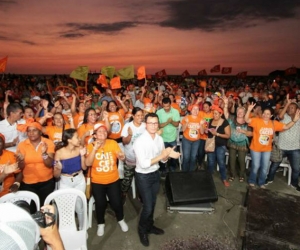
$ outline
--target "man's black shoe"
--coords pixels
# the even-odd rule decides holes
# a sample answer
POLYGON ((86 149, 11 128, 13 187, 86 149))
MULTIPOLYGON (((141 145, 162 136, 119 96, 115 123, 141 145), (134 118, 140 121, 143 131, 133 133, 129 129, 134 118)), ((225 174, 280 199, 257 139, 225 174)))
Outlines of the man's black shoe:
POLYGON ((149 230, 149 234, 162 235, 164 234, 164 230, 156 227, 155 226, 151 226, 153 227, 149 230))
POLYGON ((300 186, 298 185, 291 185, 292 188, 296 189, 296 191, 300 192, 300 186))
POLYGON ((143 246, 148 247, 149 246, 149 242, 148 235, 143 233, 139 233, 139 235, 140 241, 143 246))

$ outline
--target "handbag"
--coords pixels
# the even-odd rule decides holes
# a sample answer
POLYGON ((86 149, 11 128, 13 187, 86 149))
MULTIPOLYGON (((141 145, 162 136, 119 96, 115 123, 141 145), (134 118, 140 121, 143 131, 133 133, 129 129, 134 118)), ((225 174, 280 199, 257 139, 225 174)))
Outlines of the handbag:
POLYGON ((88 171, 87 174, 86 181, 86 185, 85 194, 87 199, 90 199, 91 195, 92 197, 91 186, 91 169, 92 167, 90 166, 88 171))
MULTIPOLYGON (((205 151, 208 152, 214 152, 215 150, 215 136, 211 137, 213 138, 207 138, 205 144, 205 151)), ((217 130, 218 129, 220 125, 220 120, 219 123, 217 127, 216 128, 216 132, 217 130)))
MULTIPOLYGON (((274 138, 273 137, 272 149, 270 159, 270 161, 275 162, 281 162, 283 160, 283 156, 282 151, 279 147, 278 144, 274 138)), ((274 120, 273 123, 273 129, 275 132, 274 127, 274 120)))
POLYGON ((273 141, 271 154, 270 159, 270 161, 275 162, 281 162, 283 160, 283 156, 282 151, 279 147, 275 141, 273 141))
POLYGON ((214 152, 215 150, 215 136, 211 137, 213 138, 207 138, 205 144, 205 151, 208 152, 214 152))

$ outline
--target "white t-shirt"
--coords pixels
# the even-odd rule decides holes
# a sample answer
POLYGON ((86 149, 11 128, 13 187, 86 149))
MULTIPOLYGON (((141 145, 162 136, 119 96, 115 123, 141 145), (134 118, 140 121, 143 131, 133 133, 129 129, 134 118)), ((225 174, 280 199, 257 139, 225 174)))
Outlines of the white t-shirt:
POLYGON ((136 164, 136 159, 135 154, 133 148, 133 144, 138 137, 145 131, 145 125, 144 121, 139 127, 136 127, 133 123, 133 121, 130 122, 125 124, 123 128, 121 133, 121 137, 127 137, 128 135, 128 128, 130 127, 132 131, 132 135, 130 143, 126 145, 124 145, 124 150, 126 158, 125 163, 131 166, 135 166, 136 164))

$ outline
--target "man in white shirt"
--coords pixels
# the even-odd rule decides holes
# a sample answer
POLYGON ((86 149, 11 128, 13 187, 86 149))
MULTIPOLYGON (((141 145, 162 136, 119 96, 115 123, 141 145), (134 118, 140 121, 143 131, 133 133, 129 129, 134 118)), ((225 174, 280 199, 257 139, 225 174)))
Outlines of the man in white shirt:
POLYGON ((160 182, 159 165, 159 161, 166 163, 165 162, 170 158, 174 158, 176 159, 181 155, 173 150, 175 149, 170 147, 165 148, 163 140, 157 133, 159 125, 158 116, 154 113, 150 113, 145 116, 146 131, 135 140, 133 147, 136 157, 136 166, 135 173, 137 185, 143 204, 143 209, 140 216, 138 231, 141 243, 145 246, 149 246, 148 234, 153 234, 160 235, 164 234, 164 230, 161 229, 154 226, 154 211, 156 202, 156 198, 159 191, 160 182))
POLYGON ((21 105, 18 103, 10 103, 7 107, 6 114, 7 112, 7 118, 1 121, 0 122, 0 131, 5 137, 5 149, 10 151, 12 152, 16 152, 16 145, 18 144, 19 140, 17 128, 17 121, 21 119, 23 113, 23 109, 21 105))

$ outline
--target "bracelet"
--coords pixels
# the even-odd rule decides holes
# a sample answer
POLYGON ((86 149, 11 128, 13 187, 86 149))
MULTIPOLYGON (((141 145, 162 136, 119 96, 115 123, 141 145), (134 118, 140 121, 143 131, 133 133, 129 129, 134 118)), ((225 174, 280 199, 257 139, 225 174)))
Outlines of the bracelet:
POLYGON ((218 133, 216 135, 218 138, 220 134, 218 133))
POLYGON ((14 182, 13 185, 17 185, 19 189, 20 186, 20 182, 14 182))
POLYGON ((294 123, 296 123, 298 122, 293 120, 294 123))
POLYGON ((44 154, 42 154, 43 161, 44 160, 45 160, 50 156, 46 153, 44 154))

